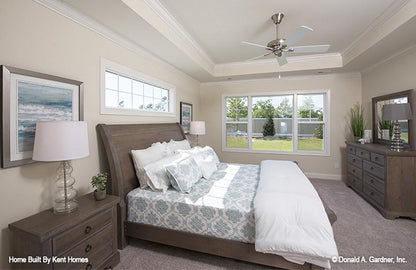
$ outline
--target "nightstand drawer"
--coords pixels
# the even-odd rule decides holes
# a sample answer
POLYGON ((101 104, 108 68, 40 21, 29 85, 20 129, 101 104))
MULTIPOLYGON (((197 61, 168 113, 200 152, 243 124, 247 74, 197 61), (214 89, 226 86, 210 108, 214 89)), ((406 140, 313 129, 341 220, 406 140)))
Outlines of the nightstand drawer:
POLYGON ((366 171, 374 175, 383 180, 385 178, 384 175, 384 167, 377 165, 374 163, 366 161, 364 161, 363 164, 364 171, 366 171))
POLYGON ((364 159, 370 160, 370 152, 366 150, 358 148, 356 150, 356 155, 364 159))
POLYGON ((112 223, 112 209, 108 210, 91 218, 90 218, 74 228, 69 230, 53 239, 53 250, 55 255, 58 255, 65 251, 69 249, 74 245, 98 231, 106 225, 112 223))
POLYGON ((100 265, 116 248, 114 247, 115 243, 113 241, 113 226, 109 225, 103 230, 99 232, 93 236, 83 241, 69 251, 62 255, 58 256, 59 257, 85 258, 88 258, 88 262, 81 263, 72 262, 68 260, 67 263, 58 263, 54 264, 54 269, 84 269, 89 268, 93 269, 100 265), (90 264, 91 267, 86 265, 90 264))
POLYGON ((349 161, 351 165, 352 164, 358 167, 358 168, 362 168, 362 159, 354 155, 349 154, 348 157, 348 163, 349 161))
POLYGON ((348 173, 351 174, 360 179, 362 179, 362 170, 350 164, 348 164, 348 173))

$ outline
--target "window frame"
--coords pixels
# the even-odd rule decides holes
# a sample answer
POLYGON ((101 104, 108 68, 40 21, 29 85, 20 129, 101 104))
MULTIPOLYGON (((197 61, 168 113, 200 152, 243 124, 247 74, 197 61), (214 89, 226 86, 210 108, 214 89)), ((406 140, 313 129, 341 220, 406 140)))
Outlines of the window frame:
POLYGON ((322 156, 330 156, 330 89, 317 89, 315 90, 300 90, 276 92, 248 93, 226 93, 222 94, 222 139, 221 137, 222 145, 222 152, 235 152, 258 153, 270 154, 289 155, 299 155, 322 156), (285 95, 293 95, 293 99, 292 130, 293 130, 292 151, 264 150, 258 150, 252 149, 252 97, 273 96, 283 96, 285 95), (323 121, 312 122, 324 124, 324 131, 323 135, 324 143, 324 151, 302 150, 297 150, 298 142, 298 127, 299 123, 307 123, 298 121, 298 95, 312 95, 315 94, 324 94, 325 96, 323 103, 323 121), (234 97, 248 97, 248 122, 247 126, 248 148, 231 148, 226 146, 226 116, 227 112, 226 103, 226 98, 232 98, 234 97))
MULTIPOLYGON (((175 100, 176 92, 176 87, 172 85, 160 80, 132 69, 126 67, 101 57, 100 62, 100 114, 107 115, 130 115, 143 116, 166 117, 176 117, 176 104, 175 100), (106 90, 105 79, 106 72, 108 72, 147 84, 156 87, 168 90, 169 95, 169 99, 168 106, 169 110, 168 112, 144 110, 127 108, 106 107, 106 98, 105 94, 106 90)), ((120 92, 119 88, 117 91, 120 92)))

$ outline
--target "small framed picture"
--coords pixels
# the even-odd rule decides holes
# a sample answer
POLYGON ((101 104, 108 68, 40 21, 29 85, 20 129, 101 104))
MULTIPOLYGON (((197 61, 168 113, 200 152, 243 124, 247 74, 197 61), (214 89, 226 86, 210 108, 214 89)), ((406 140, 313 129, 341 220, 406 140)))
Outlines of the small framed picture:
POLYGON ((1 66, 1 95, 2 101, 0 105, 3 117, 1 127, 1 140, 2 146, 1 167, 5 168, 24 165, 32 162, 32 155, 36 125, 36 121, 77 121, 82 120, 82 111, 83 83, 81 82, 54 76, 21 69, 7 66, 1 66))
POLYGON ((189 134, 190 126, 190 124, 193 118, 193 105, 189 103, 181 102, 180 103, 180 123, 185 134, 189 134))

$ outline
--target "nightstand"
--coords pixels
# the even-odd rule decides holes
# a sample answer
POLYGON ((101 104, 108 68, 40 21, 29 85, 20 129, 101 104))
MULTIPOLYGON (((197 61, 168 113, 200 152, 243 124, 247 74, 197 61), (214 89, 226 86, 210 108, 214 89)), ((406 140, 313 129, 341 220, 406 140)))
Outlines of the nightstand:
POLYGON ((54 214, 52 210, 47 210, 8 225, 12 235, 12 248, 10 256, 14 256, 15 259, 26 259, 27 262, 32 261, 32 263, 25 263, 11 264, 12 268, 27 269, 112 269, 120 262, 120 255, 117 249, 117 212, 116 207, 120 200, 119 197, 108 195, 103 201, 95 201, 92 192, 77 199, 80 207, 74 212, 67 214, 54 214))

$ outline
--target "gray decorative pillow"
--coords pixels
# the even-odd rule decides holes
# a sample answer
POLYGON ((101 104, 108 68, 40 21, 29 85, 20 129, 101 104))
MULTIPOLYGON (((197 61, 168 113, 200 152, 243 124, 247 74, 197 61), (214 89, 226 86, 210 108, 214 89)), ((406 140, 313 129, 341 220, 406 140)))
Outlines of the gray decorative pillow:
POLYGON ((165 166, 166 171, 171 183, 174 188, 180 192, 185 193, 189 193, 192 188, 192 186, 202 178, 202 173, 193 157, 189 157, 178 162, 172 163, 165 166))

